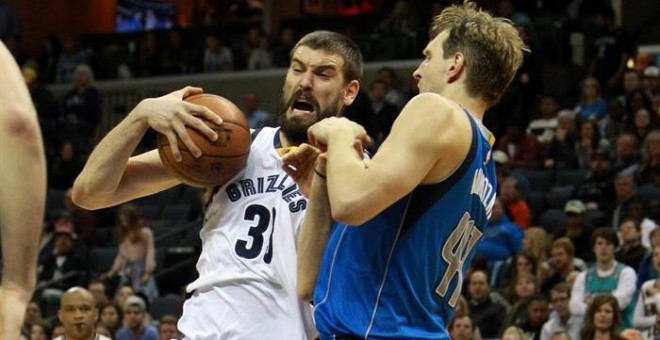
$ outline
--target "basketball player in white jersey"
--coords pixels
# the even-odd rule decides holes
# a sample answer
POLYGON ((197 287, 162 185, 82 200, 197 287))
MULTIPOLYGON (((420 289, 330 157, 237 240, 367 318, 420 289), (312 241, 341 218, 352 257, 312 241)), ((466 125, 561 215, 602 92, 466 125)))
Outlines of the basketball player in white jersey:
MULTIPOLYGON (((308 127, 321 119, 338 114, 353 101, 359 89, 359 81, 362 71, 362 58, 358 47, 344 35, 318 30, 303 37, 291 51, 291 63, 284 82, 280 128, 266 128, 254 132, 251 150, 246 168, 227 184, 214 189, 206 208, 204 225, 201 232, 202 252, 196 267, 200 277, 186 288, 193 296, 186 302, 178 327, 187 339, 309 339, 314 334, 309 305, 299 300, 296 294, 296 239, 306 206, 306 200, 293 179, 282 170, 281 151, 306 141, 308 127)), ((191 126, 213 140, 218 136, 196 117, 204 117, 221 125, 221 120, 208 109, 182 101, 184 97, 203 92, 198 88, 188 87, 159 98, 143 100, 97 145, 73 187, 73 201, 86 209, 96 209, 114 205, 164 190, 180 183, 177 179, 164 169, 156 150, 130 157, 147 130, 152 128, 168 136, 172 146, 178 136, 193 154, 199 155, 199 150, 190 140, 183 126, 191 126)), ((176 158, 180 151, 173 150, 176 158)))
POLYGON ((18 339, 26 310, 36 284, 37 256, 44 214, 46 191, 46 167, 42 140, 37 115, 23 77, 13 57, 4 44, 0 40, 0 73, 2 77, 0 84, 0 144, 3 163, 0 167, 0 228, 2 256, 0 292, 0 339, 18 339))

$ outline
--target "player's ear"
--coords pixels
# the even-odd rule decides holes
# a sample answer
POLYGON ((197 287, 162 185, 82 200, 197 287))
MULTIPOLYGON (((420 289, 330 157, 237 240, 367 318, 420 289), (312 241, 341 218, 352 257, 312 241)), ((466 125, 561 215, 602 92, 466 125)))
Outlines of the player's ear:
POLYGON ((345 87, 343 91, 343 103, 345 106, 349 106, 353 102, 357 95, 359 91, 359 81, 357 80, 351 80, 345 87))
POLYGON ((450 63, 448 64, 447 75, 448 79, 447 80, 448 83, 452 83, 460 78, 463 72, 465 72, 465 58, 464 54, 460 52, 456 52, 451 59, 450 63))

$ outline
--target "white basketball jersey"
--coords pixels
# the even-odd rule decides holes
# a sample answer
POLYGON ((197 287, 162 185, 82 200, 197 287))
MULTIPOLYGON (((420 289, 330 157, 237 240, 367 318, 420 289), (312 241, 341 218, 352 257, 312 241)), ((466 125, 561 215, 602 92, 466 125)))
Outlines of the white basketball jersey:
POLYGON ((179 327, 188 339, 310 339, 314 333, 309 304, 301 302, 296 296, 296 267, 297 237, 307 203, 294 181, 281 169, 282 163, 276 149, 279 145, 279 128, 263 128, 253 141, 246 168, 228 183, 216 190, 206 210, 204 226, 201 231, 202 251, 197 264, 199 278, 188 286, 187 291, 196 293, 185 304, 179 327))

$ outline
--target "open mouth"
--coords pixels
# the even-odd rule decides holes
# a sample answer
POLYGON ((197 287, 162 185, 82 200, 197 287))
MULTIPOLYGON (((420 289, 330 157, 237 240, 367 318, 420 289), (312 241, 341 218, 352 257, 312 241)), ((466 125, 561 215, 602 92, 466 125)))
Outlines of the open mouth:
POLYGON ((301 111, 312 112, 314 111, 314 105, 308 102, 299 100, 297 100, 293 103, 292 107, 293 109, 301 111))

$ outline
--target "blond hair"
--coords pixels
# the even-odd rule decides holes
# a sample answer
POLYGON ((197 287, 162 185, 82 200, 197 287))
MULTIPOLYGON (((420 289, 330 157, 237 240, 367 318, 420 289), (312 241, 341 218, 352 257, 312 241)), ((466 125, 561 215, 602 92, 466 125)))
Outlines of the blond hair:
POLYGON ((477 8, 476 4, 467 0, 461 5, 454 5, 447 8, 439 15, 434 18, 430 30, 431 40, 444 31, 448 31, 448 36, 443 45, 445 59, 460 51, 465 56, 466 70, 466 89, 469 95, 482 98, 490 106, 495 105, 512 80, 523 60, 523 51, 529 51, 509 20, 502 18, 494 18, 488 13, 477 8))

